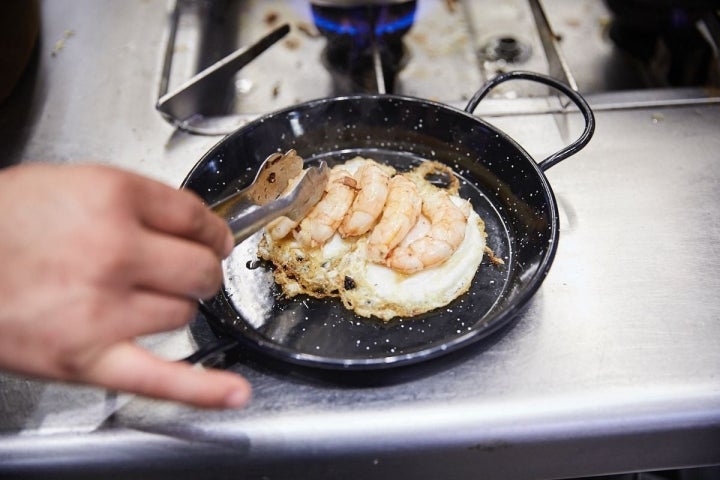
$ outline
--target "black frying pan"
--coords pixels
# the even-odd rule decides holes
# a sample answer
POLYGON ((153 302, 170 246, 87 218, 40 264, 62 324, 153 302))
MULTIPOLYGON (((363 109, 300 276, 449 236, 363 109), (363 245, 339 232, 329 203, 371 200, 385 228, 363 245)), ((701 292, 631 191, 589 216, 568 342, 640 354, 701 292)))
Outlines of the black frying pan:
MULTIPOLYGON (((537 291, 549 270, 557 248, 559 231, 557 203, 543 171, 585 147, 594 132, 594 117, 586 101, 569 87, 551 78, 528 72, 510 72, 494 78, 473 97, 464 111, 426 100, 388 95, 358 95, 312 101, 264 116, 230 134, 203 156, 184 181, 182 186, 194 191, 210 204, 253 181, 256 169, 270 153, 295 149, 309 163, 325 160, 332 165, 360 155, 387 163, 402 172, 429 158, 452 166, 461 181, 460 196, 469 199, 486 224, 489 245, 506 264, 498 268, 485 258, 468 291, 448 306, 416 317, 385 322, 358 317, 335 299, 318 300, 302 296, 285 299, 273 281, 268 265, 260 264, 255 256, 258 235, 238 246, 225 264, 226 283, 219 294, 199 306, 211 324, 230 340, 208 348, 239 345, 281 360, 313 367, 362 370, 399 366, 434 358, 480 340, 508 323, 537 291), (585 119, 585 130, 577 141, 537 164, 512 138, 472 114, 479 101, 497 84, 514 79, 532 80, 557 88, 575 103, 585 119)), ((205 348, 191 359, 198 360, 206 352, 205 348)))

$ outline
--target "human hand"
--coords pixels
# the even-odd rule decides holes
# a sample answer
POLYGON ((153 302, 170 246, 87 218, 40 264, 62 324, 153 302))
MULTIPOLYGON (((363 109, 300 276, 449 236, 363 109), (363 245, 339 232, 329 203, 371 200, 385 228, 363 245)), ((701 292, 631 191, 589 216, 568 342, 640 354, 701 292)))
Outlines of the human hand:
POLYGON ((132 173, 101 166, 26 165, 0 170, 0 368, 37 377, 88 384, 206 407, 240 407, 248 401, 251 389, 245 379, 230 372, 197 369, 187 364, 164 360, 133 343, 137 336, 179 328, 193 317, 197 299, 211 297, 222 285, 221 259, 231 253, 233 238, 224 221, 210 212, 194 194, 176 189, 132 173))

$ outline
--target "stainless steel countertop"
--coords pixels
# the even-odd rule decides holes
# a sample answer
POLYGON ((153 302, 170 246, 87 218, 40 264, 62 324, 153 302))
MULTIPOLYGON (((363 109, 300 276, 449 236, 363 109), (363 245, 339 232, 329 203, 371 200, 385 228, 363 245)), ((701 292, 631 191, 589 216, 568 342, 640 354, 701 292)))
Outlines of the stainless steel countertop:
MULTIPOLYGON (((720 250, 716 244, 720 229, 716 207, 720 201, 720 106, 690 105, 598 111, 596 136, 584 151, 547 171, 561 210, 561 237, 556 259, 544 284, 514 325, 488 341, 428 365, 374 378, 327 377, 250 361, 229 366, 254 384, 254 398, 247 410, 205 411, 87 388, 0 375, 0 476, 91 478, 368 478, 465 479, 476 478, 545 479, 720 463, 720 250)), ((0 157, 3 163, 96 161, 126 167, 177 186, 204 151, 220 139, 177 132, 154 111, 162 59, 168 5, 163 1, 45 2, 42 35, 36 67, 10 102, 0 108, 0 157)), ((513 115, 488 119, 520 142, 537 159, 564 145, 552 115, 513 115)), ((190 354, 204 325, 198 321, 193 328, 142 339, 149 348, 171 359, 190 354)), ((580 132, 581 118, 567 113, 571 136, 580 132)))

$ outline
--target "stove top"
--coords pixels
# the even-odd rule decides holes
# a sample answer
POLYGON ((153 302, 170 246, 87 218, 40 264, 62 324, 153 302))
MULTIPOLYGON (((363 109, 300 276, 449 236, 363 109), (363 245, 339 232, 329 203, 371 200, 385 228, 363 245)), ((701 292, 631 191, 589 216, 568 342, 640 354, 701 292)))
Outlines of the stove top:
MULTIPOLYGON (((710 233, 720 229, 713 207, 719 201, 718 125, 720 118, 715 85, 661 87, 638 76, 609 38, 613 16, 601 0, 543 0, 544 11, 572 77, 595 110, 599 129, 579 160, 551 169, 549 177, 559 203, 562 229, 557 258, 539 293, 515 325, 492 343, 384 380, 368 379, 370 388, 267 367, 262 361, 231 363, 229 368, 247 377, 254 387, 254 399, 247 410, 210 412, 109 394, 102 390, 1 375, 3 415, 0 470, 6 475, 100 477, 106 472, 154 472, 153 478, 185 478, 253 472, 273 478, 304 477, 395 478, 400 470, 417 478, 475 478, 479 470, 491 478, 566 478, 720 463, 718 448, 720 362, 717 284, 720 256, 710 233), (570 458, 566 452, 581 452, 568 462, 548 462, 547 458, 570 458)), ((0 157, 7 163, 98 161, 137 171, 176 186, 218 138, 178 131, 154 110, 163 57, 172 61, 169 78, 174 86, 229 52, 256 40, 275 25, 290 22, 294 31, 239 73, 232 85, 233 109, 220 113, 237 122, 315 96, 331 95, 330 81, 319 59, 325 42, 311 21, 309 2, 198 0, 175 4, 166 1, 56 0, 44 3, 41 40, 32 69, 0 112, 0 157), (263 61, 278 65, 243 97, 237 86, 263 61), (236 14, 205 17, 200 9, 212 6, 236 14), (277 56, 304 62, 302 71, 277 61, 277 56), (299 53, 299 48, 315 47, 318 57, 299 53), (167 35, 167 25, 179 26, 174 39, 167 35), (267 86, 280 84, 276 98, 267 86)), ((483 101, 478 112, 539 158, 562 143, 554 116, 568 118, 571 132, 577 131, 579 116, 533 114, 551 104, 545 91, 534 97, 515 86, 483 101)), ((455 17, 472 26, 470 58, 492 37, 513 51, 505 36, 531 40, 528 60, 503 67, 550 72, 540 34, 523 22, 535 22, 528 0, 496 2, 470 0, 452 5, 483 16, 455 17)), ((180 358, 196 350, 195 337, 185 329, 140 339, 141 344, 163 358, 180 358)), ((422 32, 423 12, 433 6, 448 12, 444 3, 419 0, 414 26, 402 39, 410 50, 422 32)), ((420 92, 419 63, 414 55, 402 71, 398 90, 420 92)), ((450 75, 430 87, 426 97, 464 104, 461 92, 443 84, 450 75)), ((484 80, 487 69, 480 61, 473 71, 466 62, 455 74, 484 80)), ((435 42, 416 51, 441 47, 435 42)))
MULTIPOLYGON (((588 95, 627 91, 635 92, 629 103, 643 99, 637 92, 646 91, 644 101, 662 101, 679 96, 717 99, 718 68, 716 50, 718 27, 717 12, 710 8, 690 10, 678 8, 654 9, 655 29, 649 32, 630 20, 638 12, 619 8, 612 2, 588 0, 509 0, 501 4, 488 0, 426 0, 393 2, 352 7, 311 4, 308 0, 212 0, 204 2, 177 0, 171 19, 161 89, 167 92, 240 47, 250 45, 274 28, 287 23, 292 29, 287 36, 245 67, 212 95, 214 102, 183 125, 186 129, 203 133, 225 133, 254 117, 311 99, 353 93, 392 93, 429 99, 461 107, 485 81, 499 73, 518 69, 550 74, 588 95), (677 42, 691 47, 679 52, 677 42), (380 59, 381 76, 374 61, 380 59)), ((494 97, 504 100, 549 98, 548 90, 537 85, 514 82, 493 92, 494 97)), ((556 102, 542 102, 541 108, 558 108, 556 102)))

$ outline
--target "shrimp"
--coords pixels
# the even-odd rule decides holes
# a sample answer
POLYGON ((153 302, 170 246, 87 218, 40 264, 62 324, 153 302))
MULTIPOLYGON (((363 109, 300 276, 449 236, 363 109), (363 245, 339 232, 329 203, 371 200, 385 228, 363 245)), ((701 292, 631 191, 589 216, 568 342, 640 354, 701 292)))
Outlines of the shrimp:
POLYGON ((362 165, 355 174, 358 184, 359 191, 338 230, 343 238, 351 236, 359 236, 368 232, 377 220, 382 212, 388 193, 389 175, 378 165, 373 162, 369 162, 362 165))
MULTIPOLYGON (((299 221, 293 220, 285 216, 281 216, 268 223, 265 227, 267 234, 274 240, 280 240, 288 236, 293 229, 298 225, 299 221)), ((290 179, 286 188, 282 194, 283 196, 291 192, 304 177, 306 173, 306 170, 304 170, 296 176, 290 179)))
POLYGON ((299 223, 285 216, 281 216, 267 224, 265 228, 270 237, 274 240, 280 240, 286 237, 299 223))
POLYGON ((414 182, 402 175, 396 175, 390 179, 387 198, 382 216, 370 235, 367 244, 367 254, 370 261, 377 263, 384 264, 388 255, 404 238, 417 221, 420 214, 422 201, 417 187, 414 182))
POLYGON ((300 223, 299 229, 294 232, 296 240, 303 245, 315 248, 322 245, 333 236, 351 205, 355 196, 357 183, 348 171, 341 169, 332 169, 325 194, 300 223))
POLYGON ((389 267, 404 274, 410 274, 441 263, 448 259, 459 247, 465 236, 466 226, 471 207, 468 201, 463 200, 462 206, 456 205, 445 191, 439 190, 423 194, 422 213, 430 220, 430 230, 423 236, 405 245, 401 245, 391 252, 385 263, 389 267))

